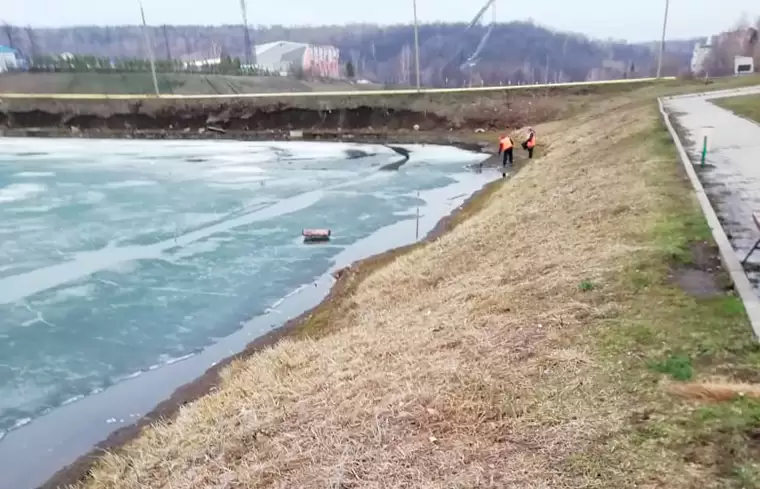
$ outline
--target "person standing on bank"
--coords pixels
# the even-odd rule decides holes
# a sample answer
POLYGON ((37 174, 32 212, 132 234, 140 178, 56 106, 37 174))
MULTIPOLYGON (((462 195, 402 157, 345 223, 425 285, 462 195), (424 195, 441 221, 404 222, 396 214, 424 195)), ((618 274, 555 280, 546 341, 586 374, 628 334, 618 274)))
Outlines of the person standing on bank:
MULTIPOLYGON (((499 154, 502 155, 502 161, 503 169, 506 169, 508 163, 511 166, 513 162, 513 149, 514 145, 512 140, 509 136, 501 135, 499 139, 499 154)), ((503 176, 505 176, 505 172, 503 171, 503 176)))
POLYGON ((533 128, 528 128, 528 138, 522 145, 523 149, 527 150, 529 159, 533 159, 533 152, 536 142, 536 134, 533 128))

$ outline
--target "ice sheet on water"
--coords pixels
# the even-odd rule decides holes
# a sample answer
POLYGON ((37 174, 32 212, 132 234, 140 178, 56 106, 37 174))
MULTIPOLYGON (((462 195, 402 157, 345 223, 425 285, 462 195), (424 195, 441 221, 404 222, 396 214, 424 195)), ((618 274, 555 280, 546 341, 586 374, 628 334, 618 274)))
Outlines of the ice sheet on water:
POLYGON ((38 171, 40 172, 30 171, 25 172, 20 172, 15 174, 14 177, 25 178, 51 177, 55 176, 55 172, 38 171))
MULTIPOLYGON (((369 145, 341 142, 329 143, 301 141, 275 142, 204 141, 200 140, 174 141, 114 140, 88 140, 87 145, 101 158, 106 157, 105 162, 112 162, 121 158, 132 159, 135 164, 146 164, 152 160, 164 159, 187 164, 186 158, 194 158, 193 163, 221 162, 236 163, 276 162, 289 159, 307 159, 336 160, 345 159, 349 151, 359 154, 375 154, 396 155, 393 150, 383 145, 369 145)), ((0 159, 30 162, 49 159, 53 154, 57 157, 93 162, 92 154, 83 156, 81 149, 81 141, 68 139, 42 139, 35 142, 36 151, 32 153, 28 152, 29 142, 21 138, 4 138, 0 150, 0 159)))
POLYGON ((149 180, 127 180, 123 181, 108 182, 96 188, 107 189, 114 189, 129 188, 147 186, 156 185, 157 182, 149 180))
MULTIPOLYGON (((66 401, 101 390, 116 381, 185 356, 238 329, 242 321, 276 306, 282 298, 322 274, 342 248, 401 218, 418 202, 413 192, 452 183, 450 172, 467 162, 463 155, 452 157, 451 166, 406 167, 400 172, 378 172, 378 164, 400 157, 388 147, 301 142, 281 143, 37 140, 35 154, 28 153, 28 140, 4 140, 0 148, 0 311, 0 359, 10 368, 0 368, 0 430, 12 429, 15 423, 66 401), (330 246, 310 247, 301 244, 300 232, 303 227, 330 227, 335 237, 330 246)), ((445 151, 436 148, 431 158, 446 162, 445 151)), ((430 147, 414 149, 422 162, 430 147)))
POLYGON ((26 200, 31 198, 46 191, 47 187, 46 185, 37 183, 12 183, 1 188, 0 189, 0 204, 26 200))
POLYGON ((430 163, 450 163, 454 162, 461 163, 476 163, 482 161, 489 156, 484 153, 477 153, 452 146, 448 146, 431 144, 406 144, 402 145, 397 145, 410 151, 410 158, 414 158, 415 162, 430 163))

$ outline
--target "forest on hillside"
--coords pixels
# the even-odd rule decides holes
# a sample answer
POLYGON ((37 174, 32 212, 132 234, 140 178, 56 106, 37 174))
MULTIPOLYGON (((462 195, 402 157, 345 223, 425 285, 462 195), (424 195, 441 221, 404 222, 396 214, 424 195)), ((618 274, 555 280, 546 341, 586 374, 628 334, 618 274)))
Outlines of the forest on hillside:
MULTIPOLYGON (((470 82, 490 84, 556 81, 578 81, 601 78, 617 78, 652 75, 655 69, 656 50, 649 45, 612 41, 594 40, 579 34, 554 31, 526 21, 494 25, 471 73, 463 73, 458 68, 477 48, 487 31, 487 26, 476 25, 465 34, 466 24, 437 23, 420 25, 420 60, 422 81, 426 85, 442 86, 463 83, 462 77, 468 77, 470 82)), ((358 77, 382 83, 409 84, 414 82, 413 27, 408 25, 384 26, 358 24, 345 26, 297 27, 276 26, 251 29, 252 42, 259 43, 281 40, 333 45, 340 48, 342 63, 350 62, 358 77)), ((147 58, 143 37, 140 26, 100 26, 65 28, 28 28, 8 26, 5 31, 7 42, 31 57, 63 53, 118 58, 147 58)), ((222 52, 234 58, 246 59, 243 25, 209 26, 180 26, 166 25, 149 27, 149 34, 157 58, 165 60, 210 57, 222 52)), ((674 75, 688 66, 691 47, 671 50, 665 62, 665 73, 674 75)), ((682 42, 692 47, 697 40, 682 42)))

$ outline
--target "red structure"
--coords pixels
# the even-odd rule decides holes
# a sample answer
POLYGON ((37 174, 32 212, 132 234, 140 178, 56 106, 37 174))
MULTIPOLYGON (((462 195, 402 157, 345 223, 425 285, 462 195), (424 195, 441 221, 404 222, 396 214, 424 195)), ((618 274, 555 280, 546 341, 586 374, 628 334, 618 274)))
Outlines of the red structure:
POLYGON ((333 46, 326 46, 308 45, 304 53, 303 60, 303 66, 304 70, 314 76, 329 78, 340 78, 339 50, 333 46))

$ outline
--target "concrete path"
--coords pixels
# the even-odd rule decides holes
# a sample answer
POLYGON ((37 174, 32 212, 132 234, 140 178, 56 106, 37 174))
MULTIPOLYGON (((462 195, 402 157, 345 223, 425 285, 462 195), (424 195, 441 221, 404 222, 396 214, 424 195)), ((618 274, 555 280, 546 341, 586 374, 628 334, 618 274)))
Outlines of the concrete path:
MULTIPOLYGON (((678 131, 705 190, 737 256, 741 260, 760 236, 760 232, 753 222, 752 212, 760 213, 760 125, 754 122, 736 115, 711 103, 712 99, 741 95, 760 94, 760 86, 742 89, 721 91, 676 97, 663 100, 665 108, 678 131), (705 167, 701 169, 700 164, 703 136, 708 133, 708 149, 705 167)), ((760 292, 760 249, 753 254, 746 267, 748 276, 756 292, 760 292)))

